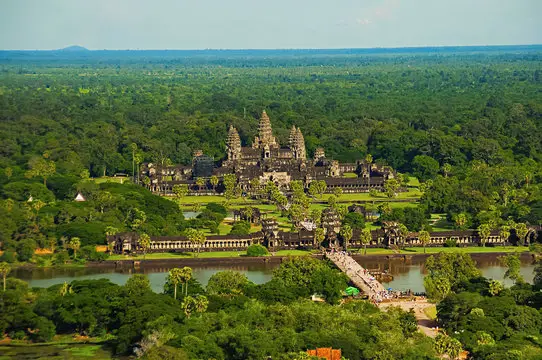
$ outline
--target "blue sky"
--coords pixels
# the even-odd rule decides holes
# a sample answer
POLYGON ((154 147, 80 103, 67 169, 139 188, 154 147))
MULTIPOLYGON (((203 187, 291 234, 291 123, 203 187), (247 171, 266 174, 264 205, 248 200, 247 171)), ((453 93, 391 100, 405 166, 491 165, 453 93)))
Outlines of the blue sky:
POLYGON ((165 49, 314 48, 383 47, 458 45, 542 44, 542 0, 296 0, 33 0, 0 0, 0 49, 55 49, 77 44, 92 49, 165 49))

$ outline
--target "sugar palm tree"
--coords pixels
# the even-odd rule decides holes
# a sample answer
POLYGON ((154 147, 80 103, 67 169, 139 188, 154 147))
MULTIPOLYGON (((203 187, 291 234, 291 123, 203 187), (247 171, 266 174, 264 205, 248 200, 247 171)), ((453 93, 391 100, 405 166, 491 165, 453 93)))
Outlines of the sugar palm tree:
POLYGON ((68 242, 68 247, 73 250, 74 254, 74 259, 76 259, 76 254, 79 249, 81 245, 81 242, 79 237, 72 237, 68 242))
POLYGON ((352 238, 353 234, 353 231, 350 225, 346 224, 344 225, 343 225, 340 231, 340 233, 344 241, 344 248, 347 249, 349 242, 352 238))
POLYGON ((205 312, 207 310, 209 303, 208 298, 202 295, 198 295, 195 299, 195 308, 196 312, 201 313, 205 312))
POLYGON ((364 246, 364 253, 366 256, 367 252, 367 245, 371 242, 372 238, 371 232, 370 229, 366 228, 364 230, 363 228, 360 234, 360 240, 361 242, 364 246))
POLYGON ((199 255, 200 250, 201 246, 202 245, 206 242, 206 238, 205 233, 201 230, 193 229, 191 228, 186 230, 186 235, 188 239, 191 243, 196 245, 197 249, 197 254, 199 255))
POLYGON ((371 165, 373 161, 373 158, 371 154, 367 154, 365 158, 366 166, 367 164, 368 180, 368 187, 370 188, 371 169, 371 165))
POLYGON ((507 225, 502 225, 499 234, 502 240, 506 242, 509 239, 510 235, 510 227, 507 225))
POLYGON ((180 280, 184 285, 183 285, 185 293, 185 297, 186 296, 188 295, 187 291, 188 287, 188 283, 192 278, 192 268, 188 267, 184 267, 181 269, 181 273, 180 280))
POLYGON ((216 186, 218 185, 219 181, 218 177, 215 175, 214 175, 210 177, 210 182, 212 186, 213 190, 213 192, 216 192, 216 186))
POLYGON ((426 253, 426 246, 430 241, 430 235, 428 231, 423 230, 419 232, 418 237, 419 241, 421 242, 423 247, 424 253, 426 253))
POLYGON ((491 234, 491 229, 489 225, 490 224, 481 224, 478 228, 478 232, 482 246, 485 247, 485 245, 491 234))
POLYGON ((2 275, 3 283, 3 287, 4 293, 6 290, 6 279, 11 270, 11 266, 6 262, 0 262, 0 274, 2 275))
POLYGON ((177 295, 177 287, 180 282, 182 282, 183 274, 183 273, 182 269, 178 268, 174 268, 169 271, 168 280, 173 284, 174 288, 174 299, 176 299, 177 295))
POLYGON ((142 248, 144 256, 144 260, 146 256, 146 252, 150 249, 151 242, 151 239, 149 235, 145 233, 143 233, 139 235, 138 241, 137 241, 139 246, 142 248))

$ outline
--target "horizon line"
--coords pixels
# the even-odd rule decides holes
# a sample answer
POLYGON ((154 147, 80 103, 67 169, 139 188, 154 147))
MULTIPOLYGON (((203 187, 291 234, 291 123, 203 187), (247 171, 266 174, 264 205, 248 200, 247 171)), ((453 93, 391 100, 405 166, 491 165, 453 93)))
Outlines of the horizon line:
POLYGON ((154 48, 105 48, 101 49, 97 48, 90 49, 80 45, 69 45, 63 48, 45 49, 0 49, 0 51, 60 51, 74 47, 78 47, 82 49, 82 51, 275 51, 280 50, 284 51, 307 50, 368 50, 377 49, 381 50, 392 49, 405 49, 428 48, 445 48, 462 47, 466 48, 471 47, 503 47, 526 46, 542 46, 542 43, 524 43, 520 44, 481 44, 459 45, 422 45, 400 46, 365 47, 318 47, 312 48, 308 47, 276 48, 189 48, 185 49, 179 48, 154 48))

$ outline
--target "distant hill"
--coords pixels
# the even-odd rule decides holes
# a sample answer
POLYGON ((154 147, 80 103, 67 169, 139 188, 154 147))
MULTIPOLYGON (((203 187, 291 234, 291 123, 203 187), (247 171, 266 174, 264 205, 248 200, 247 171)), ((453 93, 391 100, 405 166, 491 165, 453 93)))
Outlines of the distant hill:
POLYGON ((91 51, 86 48, 81 46, 75 45, 71 46, 69 46, 62 49, 57 50, 59 51, 66 52, 84 52, 91 51))

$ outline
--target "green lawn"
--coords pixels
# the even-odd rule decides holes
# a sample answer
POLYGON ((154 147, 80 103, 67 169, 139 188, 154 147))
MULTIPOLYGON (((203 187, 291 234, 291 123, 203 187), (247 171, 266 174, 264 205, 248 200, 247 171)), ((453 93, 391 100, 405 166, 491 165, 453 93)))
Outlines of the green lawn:
POLYGON ((434 320, 435 320, 437 316, 437 312, 436 305, 433 305, 428 307, 423 310, 426 315, 427 315, 429 319, 434 320))
MULTIPOLYGON (((221 251, 219 252, 201 252, 198 257, 196 253, 187 252, 189 253, 153 253, 147 254, 145 258, 146 260, 157 259, 173 259, 202 258, 227 258, 244 256, 247 252, 243 251, 221 251)), ((280 250, 275 253, 275 256, 297 256, 310 255, 311 251, 299 250, 280 250)), ((139 256, 113 255, 107 259, 111 261, 122 260, 144 260, 143 255, 139 256)))

